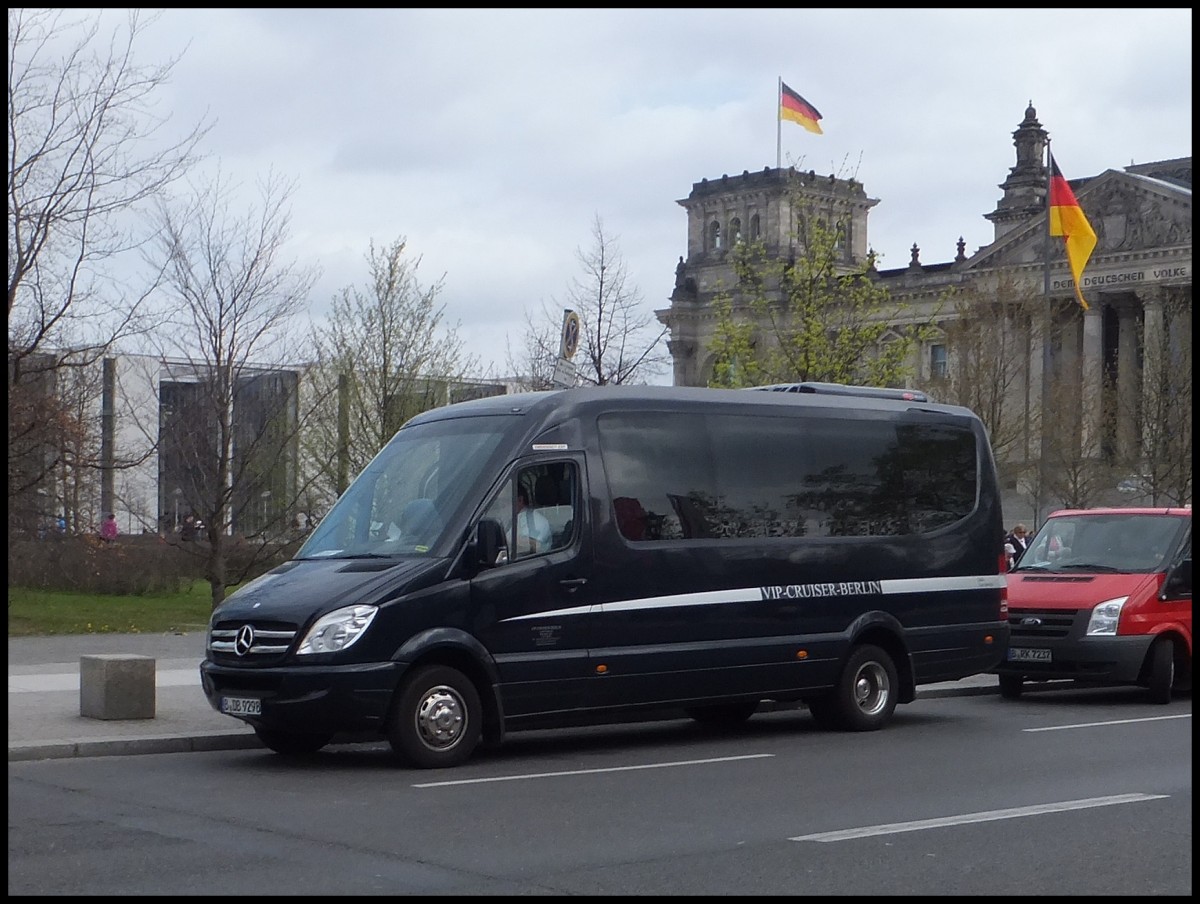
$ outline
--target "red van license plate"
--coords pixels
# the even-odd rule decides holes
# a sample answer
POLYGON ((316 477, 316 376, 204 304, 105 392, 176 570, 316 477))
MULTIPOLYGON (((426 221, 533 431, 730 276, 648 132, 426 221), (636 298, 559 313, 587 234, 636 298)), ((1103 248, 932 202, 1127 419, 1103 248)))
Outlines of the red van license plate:
POLYGON ((1009 648, 1007 656, 1008 661, 1013 662, 1048 662, 1052 661, 1052 651, 1049 649, 1025 648, 1009 648))
POLYGON ((256 698, 230 697, 221 697, 221 711, 226 714, 237 716, 246 715, 261 715, 261 700, 256 698))

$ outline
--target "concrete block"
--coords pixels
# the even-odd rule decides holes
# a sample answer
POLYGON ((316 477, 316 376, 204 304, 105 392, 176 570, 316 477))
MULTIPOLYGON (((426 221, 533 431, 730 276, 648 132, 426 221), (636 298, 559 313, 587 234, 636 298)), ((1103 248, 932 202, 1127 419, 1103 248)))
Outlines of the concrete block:
POLYGON ((80 713, 83 717, 104 720, 154 719, 156 706, 156 660, 152 657, 129 654, 96 654, 80 656, 80 713))

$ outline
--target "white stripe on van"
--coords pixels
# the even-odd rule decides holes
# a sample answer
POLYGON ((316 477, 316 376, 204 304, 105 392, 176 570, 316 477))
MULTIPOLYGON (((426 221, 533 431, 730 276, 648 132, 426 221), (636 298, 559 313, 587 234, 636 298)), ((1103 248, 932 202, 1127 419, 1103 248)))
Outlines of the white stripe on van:
POLYGON ((592 613, 628 611, 760 601, 767 599, 791 599, 823 596, 886 595, 1001 589, 1006 586, 1006 577, 1000 574, 856 582, 836 582, 744 588, 668 595, 646 598, 614 601, 527 614, 501 620, 505 622, 534 619, 554 618, 592 613))

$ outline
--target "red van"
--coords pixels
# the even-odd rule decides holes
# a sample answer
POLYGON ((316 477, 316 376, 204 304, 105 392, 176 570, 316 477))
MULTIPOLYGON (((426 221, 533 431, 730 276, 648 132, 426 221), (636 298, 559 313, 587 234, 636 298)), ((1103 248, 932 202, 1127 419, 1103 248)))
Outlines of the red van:
POLYGON ((1173 691, 1191 691, 1192 668, 1191 507, 1185 508, 1105 508, 1057 511, 1046 520, 1007 578, 1010 642, 1003 661, 993 670, 999 677, 1000 696, 1014 700, 1021 695, 1024 682, 1068 679, 1102 685, 1138 685, 1147 688, 1151 702, 1169 704, 1173 691))

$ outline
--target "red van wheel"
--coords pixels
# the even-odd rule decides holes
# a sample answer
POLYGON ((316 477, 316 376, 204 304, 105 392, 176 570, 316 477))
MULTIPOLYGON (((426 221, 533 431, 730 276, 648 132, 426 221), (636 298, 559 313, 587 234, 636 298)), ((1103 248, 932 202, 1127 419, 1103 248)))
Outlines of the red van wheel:
POLYGON ((1021 676, 1009 675, 999 675, 999 690, 1002 698, 1014 700, 1021 697, 1023 688, 1023 680, 1021 676))
POLYGON ((1148 655, 1148 675, 1147 688, 1150 701, 1157 704, 1167 704, 1171 702, 1175 675, 1174 645, 1171 640, 1164 638, 1155 642, 1148 655))

